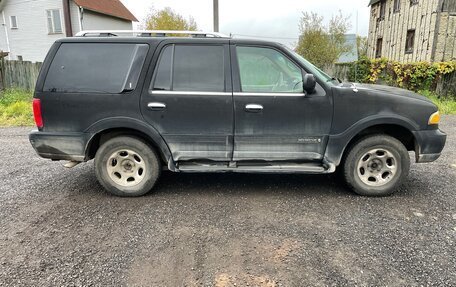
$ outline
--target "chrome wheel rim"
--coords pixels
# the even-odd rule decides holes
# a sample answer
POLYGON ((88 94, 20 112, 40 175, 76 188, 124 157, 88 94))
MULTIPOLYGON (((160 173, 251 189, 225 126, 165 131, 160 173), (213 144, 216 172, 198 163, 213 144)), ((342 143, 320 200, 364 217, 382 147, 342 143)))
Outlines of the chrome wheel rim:
POLYGON ((107 162, 107 171, 109 176, 112 181, 119 185, 123 187, 130 187, 138 185, 144 178, 146 173, 146 166, 144 161, 140 154, 134 151, 126 149, 121 149, 111 154, 107 162))
POLYGON ((358 176, 363 183, 369 186, 375 187, 382 186, 388 183, 396 176, 398 168, 398 162, 396 156, 392 152, 387 149, 383 148, 377 148, 369 151, 364 154, 360 159, 357 166, 357 172, 358 176))

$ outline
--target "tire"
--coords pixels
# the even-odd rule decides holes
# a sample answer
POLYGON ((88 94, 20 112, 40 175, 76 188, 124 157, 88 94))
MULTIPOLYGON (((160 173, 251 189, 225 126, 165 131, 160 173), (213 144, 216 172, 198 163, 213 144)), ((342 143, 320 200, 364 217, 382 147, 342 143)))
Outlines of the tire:
POLYGON ((130 136, 119 136, 106 141, 98 150, 95 157, 95 172, 98 180, 103 187, 109 192, 114 195, 124 197, 134 197, 141 196, 149 192, 153 188, 161 173, 161 167, 160 160, 155 151, 142 139, 130 136))
POLYGON ((345 180, 349 186, 355 193, 365 196, 386 196, 392 194, 403 182, 407 178, 410 167, 410 158, 407 150, 401 142, 391 136, 385 135, 373 135, 362 138, 353 145, 348 151, 343 164, 343 173, 345 180))

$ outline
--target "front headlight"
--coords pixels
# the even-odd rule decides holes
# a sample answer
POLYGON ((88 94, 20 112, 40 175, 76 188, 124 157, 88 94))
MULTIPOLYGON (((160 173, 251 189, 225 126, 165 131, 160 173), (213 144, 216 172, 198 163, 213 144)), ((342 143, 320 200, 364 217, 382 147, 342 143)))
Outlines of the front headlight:
POLYGON ((437 112, 433 113, 430 117, 428 121, 428 124, 431 125, 435 125, 439 124, 440 120, 440 114, 438 110, 437 112))

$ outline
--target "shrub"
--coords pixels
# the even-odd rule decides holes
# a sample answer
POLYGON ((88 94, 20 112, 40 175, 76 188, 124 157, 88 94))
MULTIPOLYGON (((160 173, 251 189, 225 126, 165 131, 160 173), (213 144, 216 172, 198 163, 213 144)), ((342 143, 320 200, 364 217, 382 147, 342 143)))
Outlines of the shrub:
POLYGON ((394 61, 390 61, 384 58, 376 59, 361 58, 358 62, 341 65, 349 65, 348 77, 350 81, 357 81, 363 83, 380 83, 403 88, 414 91, 425 90, 435 90, 438 81, 444 76, 456 72, 456 61, 435 63, 421 62, 404 64, 394 61))

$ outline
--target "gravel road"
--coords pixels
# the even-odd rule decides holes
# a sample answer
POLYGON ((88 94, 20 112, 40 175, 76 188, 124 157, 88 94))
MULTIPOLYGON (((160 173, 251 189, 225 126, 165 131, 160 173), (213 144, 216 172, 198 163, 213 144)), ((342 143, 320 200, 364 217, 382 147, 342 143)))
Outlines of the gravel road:
POLYGON ((154 193, 141 198, 119 198, 108 195, 96 181, 92 161, 67 170, 59 163, 38 158, 28 142, 27 134, 30 128, 0 128, 0 286, 57 286, 118 285, 145 286, 267 286, 388 285, 393 286, 414 285, 456 285, 456 116, 443 118, 441 128, 449 134, 447 145, 441 158, 433 164, 413 164, 408 182, 394 195, 386 198, 368 198, 357 196, 348 191, 335 175, 174 174, 164 173, 154 193))

